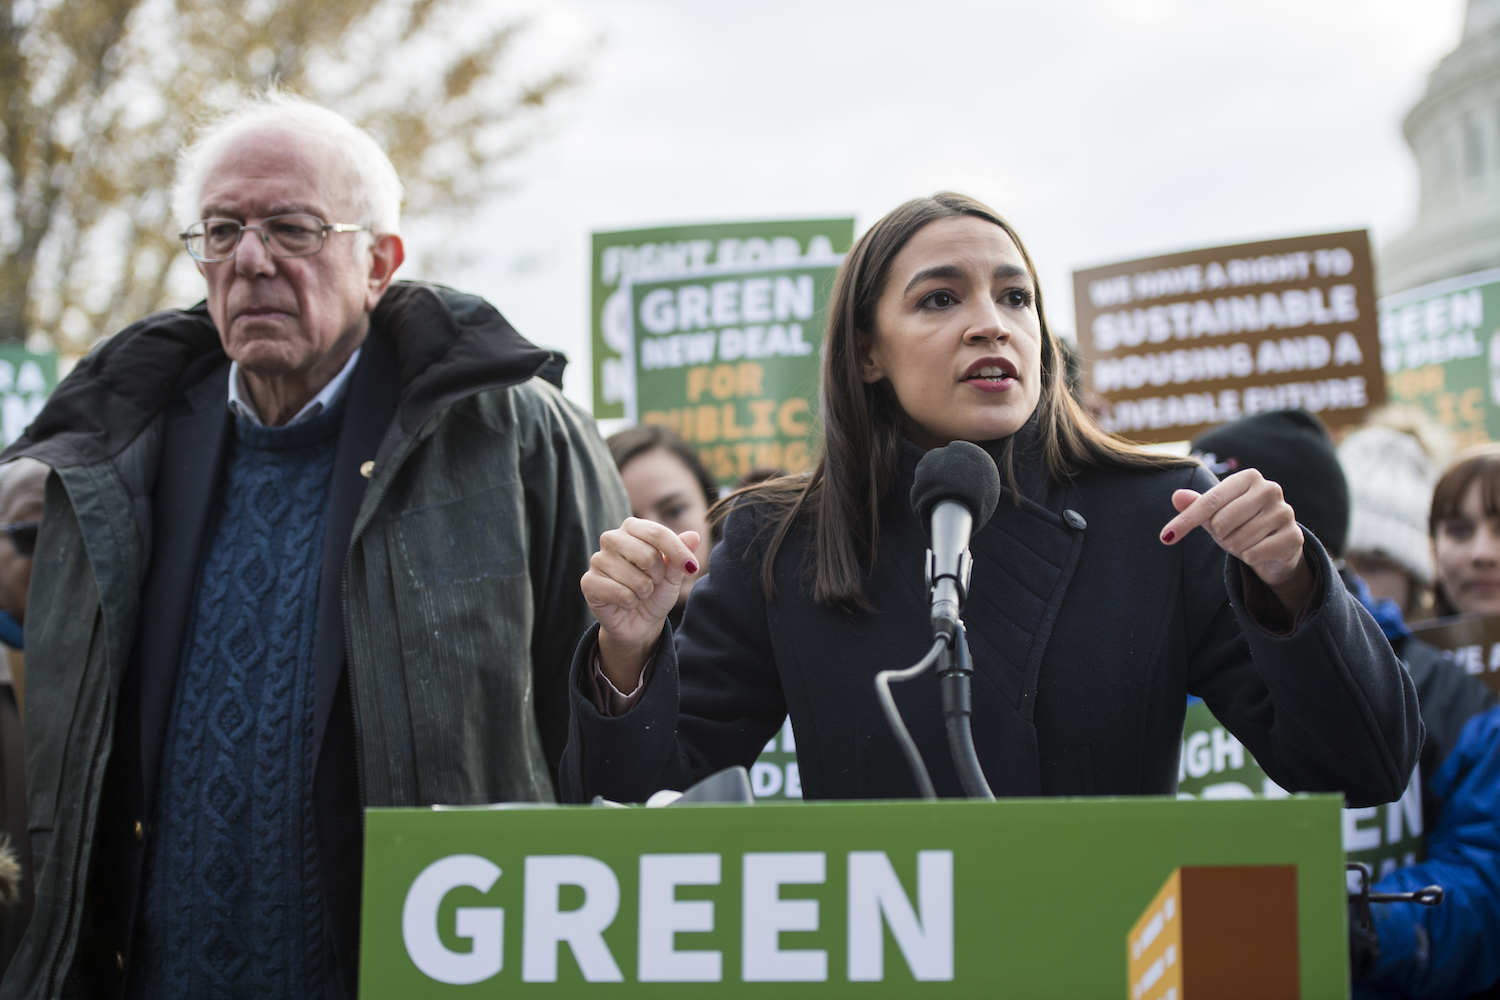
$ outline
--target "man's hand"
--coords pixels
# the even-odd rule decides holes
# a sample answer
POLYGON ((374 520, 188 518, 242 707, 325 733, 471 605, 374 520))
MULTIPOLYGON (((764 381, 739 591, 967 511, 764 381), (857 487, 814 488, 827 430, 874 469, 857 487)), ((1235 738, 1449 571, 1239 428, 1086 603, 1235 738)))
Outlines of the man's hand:
POLYGON ((1303 557, 1303 535, 1296 522, 1294 510, 1284 500, 1282 488, 1251 468, 1231 475, 1205 494, 1187 488, 1175 491, 1171 500, 1178 513, 1162 530, 1161 541, 1170 546, 1195 528, 1202 526, 1220 547, 1246 564, 1267 584, 1294 619, 1310 598, 1316 578, 1303 557))
POLYGON ((622 692, 633 691, 662 631, 663 621, 676 604, 685 578, 698 570, 694 551, 701 538, 695 530, 677 534, 658 522, 630 517, 617 529, 606 531, 579 586, 601 626, 599 641, 600 667, 613 685, 622 692))

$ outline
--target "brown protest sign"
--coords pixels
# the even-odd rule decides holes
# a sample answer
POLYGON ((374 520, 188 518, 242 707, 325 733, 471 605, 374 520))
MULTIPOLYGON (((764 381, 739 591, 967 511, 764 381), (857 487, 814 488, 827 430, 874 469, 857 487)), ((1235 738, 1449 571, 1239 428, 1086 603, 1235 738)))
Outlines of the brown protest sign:
POLYGON ((1492 689, 1500 694, 1500 617, 1487 617, 1476 615, 1467 615, 1411 625, 1416 637, 1440 649, 1469 673, 1478 677, 1492 689))
POLYGON ((1318 413, 1331 427, 1355 422, 1386 400, 1368 234, 1361 230, 1192 251, 1120 263, 1073 273, 1079 346, 1088 365, 1091 390, 1102 400, 1101 423, 1107 429, 1141 442, 1184 441, 1214 425, 1258 412, 1297 406, 1318 413))
POLYGON ((1294 1000, 1301 996, 1298 930, 1297 869, 1295 865, 1251 865, 1247 866, 1185 866, 1175 869, 1127 936, 1127 969, 1130 1000, 1205 1000, 1233 996, 1294 1000))

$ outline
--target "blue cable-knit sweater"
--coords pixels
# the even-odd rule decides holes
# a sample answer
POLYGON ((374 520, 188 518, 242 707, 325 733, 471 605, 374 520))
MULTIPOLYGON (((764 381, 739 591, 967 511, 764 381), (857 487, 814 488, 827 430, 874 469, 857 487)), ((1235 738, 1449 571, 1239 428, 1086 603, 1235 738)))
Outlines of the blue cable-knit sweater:
POLYGON ((285 428, 265 428, 237 419, 225 470, 218 519, 205 542, 196 600, 185 639, 158 782, 139 920, 133 947, 129 994, 142 998, 281 997, 337 997, 340 989, 321 892, 312 818, 313 657, 317 596, 330 475, 342 405, 285 428))

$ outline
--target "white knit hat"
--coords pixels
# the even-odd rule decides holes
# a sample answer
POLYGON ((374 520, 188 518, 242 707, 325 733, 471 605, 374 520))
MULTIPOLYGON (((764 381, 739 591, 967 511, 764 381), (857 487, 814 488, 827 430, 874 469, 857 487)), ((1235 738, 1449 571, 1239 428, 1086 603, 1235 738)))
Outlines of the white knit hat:
POLYGON ((1419 440, 1410 433, 1384 426, 1371 426, 1348 435, 1338 449, 1350 488, 1350 521, 1346 552, 1375 552, 1396 562, 1424 585, 1431 585, 1434 573, 1428 525, 1431 498, 1438 476, 1437 465, 1419 440))

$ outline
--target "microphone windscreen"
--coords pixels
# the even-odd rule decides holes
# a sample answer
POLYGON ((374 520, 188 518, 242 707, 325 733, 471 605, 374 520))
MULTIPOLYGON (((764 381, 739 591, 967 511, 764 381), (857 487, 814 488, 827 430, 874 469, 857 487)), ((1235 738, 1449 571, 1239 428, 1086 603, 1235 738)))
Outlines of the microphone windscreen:
POLYGON ((976 530, 988 522, 998 503, 1000 492, 1000 477, 994 461, 985 450, 968 441, 956 441, 946 446, 928 451, 917 466, 910 500, 924 528, 928 528, 931 511, 938 503, 949 500, 961 503, 972 513, 976 530))

